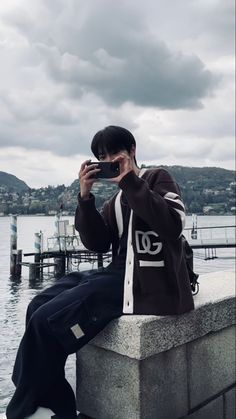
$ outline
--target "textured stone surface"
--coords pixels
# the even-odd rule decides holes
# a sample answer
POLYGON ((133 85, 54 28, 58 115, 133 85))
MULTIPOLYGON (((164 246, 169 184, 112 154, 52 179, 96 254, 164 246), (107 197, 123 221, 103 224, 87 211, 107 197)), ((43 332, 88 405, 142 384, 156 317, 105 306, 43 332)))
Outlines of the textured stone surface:
POLYGON ((138 361, 115 353, 88 345, 80 351, 77 356, 77 394, 78 410, 83 413, 93 418, 100 419, 116 419, 120 418, 139 419, 138 415, 140 410, 139 385, 139 381, 137 378, 139 375, 139 368, 138 361))
POLYGON ((222 329, 235 323, 235 274, 230 272, 218 272, 200 276, 200 293, 194 297, 196 309, 183 315, 177 316, 167 316, 163 317, 159 316, 123 316, 119 319, 112 322, 96 337, 91 342, 91 344, 137 359, 143 359, 158 353, 183 344, 198 338, 210 332, 222 329))
POLYGON ((187 374, 186 350, 185 345, 165 352, 160 353, 152 357, 140 361, 140 404, 141 402, 139 418, 146 419, 176 419, 187 414, 188 408, 187 374))
POLYGON ((225 419, 235 419, 236 417, 236 388, 234 388, 225 393, 224 397, 225 411, 225 419))
POLYGON ((85 350, 81 350, 77 357, 78 375, 78 385, 77 390, 78 410, 93 418, 102 419, 175 419, 187 414, 187 377, 185 351, 185 347, 179 347, 167 352, 164 352, 153 357, 140 361, 90 346, 85 350))
POLYGON ((222 391, 233 384, 235 381, 235 326, 231 326, 222 330, 206 336, 192 342, 187 345, 188 361, 188 375, 190 404, 190 408, 193 408, 222 391))
MULTIPOLYGON (((214 400, 212 401, 197 411, 188 416, 187 419, 224 419, 223 406, 223 396, 221 396, 214 400)), ((229 418, 232 419, 234 418, 229 418)))
MULTIPOLYGON (((235 351, 235 332, 233 324, 235 323, 235 274, 219 272, 202 276, 200 280, 200 292, 195 298, 196 310, 179 316, 124 316, 112 322, 92 341, 77 353, 77 389, 78 409, 93 419, 177 419, 187 416, 189 410, 223 391, 234 383, 235 377, 234 365, 235 351)), ((233 394, 229 392, 203 408, 190 419, 223 419, 221 415, 224 396, 225 408, 228 414, 224 419, 231 419, 233 394), (218 405, 217 415, 215 409, 218 405)))

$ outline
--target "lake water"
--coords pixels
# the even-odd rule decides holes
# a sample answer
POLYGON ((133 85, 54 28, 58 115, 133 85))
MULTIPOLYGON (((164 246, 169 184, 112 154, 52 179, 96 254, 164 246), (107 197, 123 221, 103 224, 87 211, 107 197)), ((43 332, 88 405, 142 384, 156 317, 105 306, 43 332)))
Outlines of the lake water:
MULTIPOLYGON (((29 282, 28 277, 28 268, 24 267, 21 279, 17 281, 9 280, 9 273, 10 226, 10 217, 0 217, 0 412, 3 412, 14 390, 11 380, 11 374, 18 345, 24 330, 25 311, 28 304, 31 299, 44 288, 49 286, 53 283, 54 279, 49 277, 43 281, 29 282)), ((34 233, 42 231, 45 237, 53 236, 55 227, 54 224, 54 217, 34 216, 18 216, 18 249, 23 249, 23 253, 34 252, 34 233)), ((197 251, 194 253, 195 271, 200 274, 216 271, 234 271, 235 267, 235 248, 231 249, 217 249, 217 259, 209 260, 204 260, 204 251, 197 251)), ((231 216, 198 216, 198 227, 228 225, 235 225, 235 217, 231 216)), ((75 355, 69 357, 66 368, 66 374, 73 387, 75 386, 75 355)), ((187 223, 186 227, 191 227, 192 223, 192 217, 187 217, 187 223)), ((83 264, 80 269, 90 269, 89 265, 83 264)), ((225 235, 224 229, 218 231, 218 235, 225 235)), ((234 229, 229 229, 228 232, 232 237, 234 233, 234 229)), ((73 217, 63 217, 67 219, 73 224, 73 217)), ((29 261, 29 258, 24 258, 25 261, 29 261)))

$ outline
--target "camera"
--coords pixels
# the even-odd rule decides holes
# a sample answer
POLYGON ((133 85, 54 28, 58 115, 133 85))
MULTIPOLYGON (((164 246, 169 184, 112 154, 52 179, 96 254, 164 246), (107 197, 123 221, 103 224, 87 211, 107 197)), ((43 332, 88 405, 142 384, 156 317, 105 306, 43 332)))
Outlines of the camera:
POLYGON ((108 178, 106 179, 118 177, 120 173, 119 165, 119 162, 89 162, 88 165, 96 164, 100 171, 96 173, 94 177, 99 178, 108 178))

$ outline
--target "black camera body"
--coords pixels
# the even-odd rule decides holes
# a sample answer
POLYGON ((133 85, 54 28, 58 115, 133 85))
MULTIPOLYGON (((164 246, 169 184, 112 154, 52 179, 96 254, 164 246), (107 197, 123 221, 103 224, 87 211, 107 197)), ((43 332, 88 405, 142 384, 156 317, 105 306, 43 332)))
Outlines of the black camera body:
POLYGON ((93 176, 97 178, 102 178, 106 179, 118 177, 120 173, 119 162, 89 162, 88 165, 96 164, 100 171, 95 174, 97 175, 93 176))

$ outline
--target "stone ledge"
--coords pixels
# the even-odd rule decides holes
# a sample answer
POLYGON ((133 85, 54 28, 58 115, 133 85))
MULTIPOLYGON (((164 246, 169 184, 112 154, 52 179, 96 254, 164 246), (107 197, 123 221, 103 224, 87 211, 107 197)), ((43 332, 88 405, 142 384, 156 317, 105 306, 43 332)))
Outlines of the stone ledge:
POLYGON ((136 359, 143 359, 194 340, 207 334, 224 328, 230 326, 235 323, 235 273, 231 272, 217 272, 208 274, 201 275, 199 279, 200 285, 200 292, 194 297, 195 305, 195 310, 180 316, 161 316, 125 315, 118 319, 113 321, 98 335, 89 343, 95 346, 105 349, 136 359))

